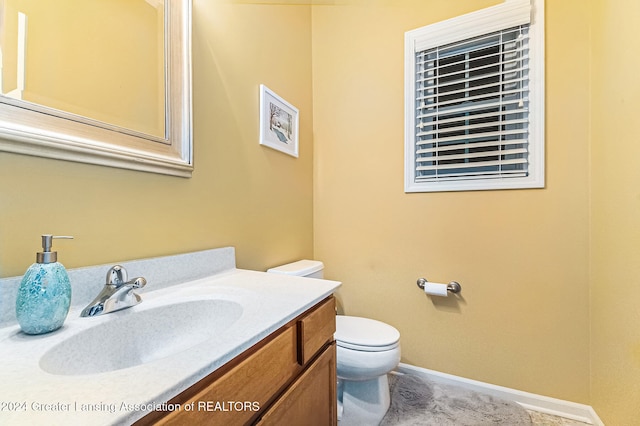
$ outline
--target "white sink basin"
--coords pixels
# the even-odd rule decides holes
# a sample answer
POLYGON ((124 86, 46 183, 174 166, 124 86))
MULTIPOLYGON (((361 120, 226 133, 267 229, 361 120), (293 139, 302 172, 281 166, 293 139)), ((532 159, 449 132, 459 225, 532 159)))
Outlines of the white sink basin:
POLYGON ((40 368, 47 373, 58 375, 84 375, 108 372, 136 366, 147 363, 179 353, 217 336, 224 332, 242 316, 243 308, 241 304, 232 300, 220 299, 206 299, 185 301, 143 310, 128 309, 112 314, 118 316, 67 338, 51 348, 40 359, 40 368))

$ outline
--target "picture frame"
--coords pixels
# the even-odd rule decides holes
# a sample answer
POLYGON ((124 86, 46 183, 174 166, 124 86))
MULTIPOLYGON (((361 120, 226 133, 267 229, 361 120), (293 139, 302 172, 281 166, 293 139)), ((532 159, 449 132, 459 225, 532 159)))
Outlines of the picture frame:
POLYGON ((299 154, 299 110, 267 87, 263 83, 260 86, 260 144, 279 151, 297 158, 299 154))

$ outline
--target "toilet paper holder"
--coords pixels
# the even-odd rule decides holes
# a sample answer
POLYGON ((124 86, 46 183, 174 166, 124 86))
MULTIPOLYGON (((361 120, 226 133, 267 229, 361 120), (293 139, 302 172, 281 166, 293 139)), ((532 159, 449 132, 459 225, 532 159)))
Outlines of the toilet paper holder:
MULTIPOLYGON (((458 282, 454 281, 451 281, 447 286, 447 291, 456 294, 461 292, 461 286, 458 282)), ((417 285, 420 289, 424 290, 425 286, 425 284, 429 281, 424 278, 419 278, 417 281, 417 285)))

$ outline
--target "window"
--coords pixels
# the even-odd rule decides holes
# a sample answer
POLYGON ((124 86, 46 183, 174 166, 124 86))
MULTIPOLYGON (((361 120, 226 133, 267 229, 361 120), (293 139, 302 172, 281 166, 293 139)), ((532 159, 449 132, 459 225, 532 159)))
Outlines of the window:
POLYGON ((532 8, 528 0, 507 0, 502 4, 408 32, 405 37, 406 92, 405 167, 405 192, 420 192, 544 187, 544 45, 542 21, 542 1, 535 1, 532 8))

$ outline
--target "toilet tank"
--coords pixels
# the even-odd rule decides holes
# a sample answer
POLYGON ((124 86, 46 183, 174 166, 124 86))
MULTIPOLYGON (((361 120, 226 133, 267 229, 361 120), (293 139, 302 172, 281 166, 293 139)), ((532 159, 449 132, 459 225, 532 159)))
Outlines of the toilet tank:
POLYGON ((300 260, 295 262, 271 268, 266 271, 269 273, 274 273, 313 278, 323 278, 323 272, 324 266, 321 261, 309 260, 300 260))

